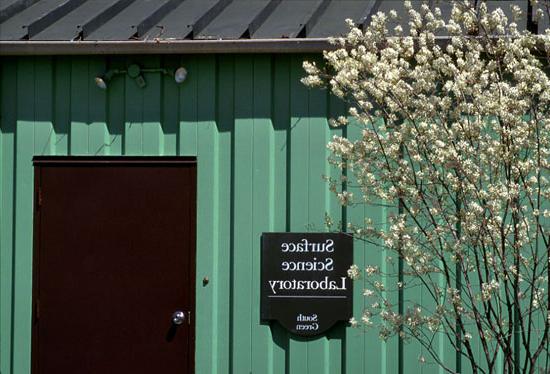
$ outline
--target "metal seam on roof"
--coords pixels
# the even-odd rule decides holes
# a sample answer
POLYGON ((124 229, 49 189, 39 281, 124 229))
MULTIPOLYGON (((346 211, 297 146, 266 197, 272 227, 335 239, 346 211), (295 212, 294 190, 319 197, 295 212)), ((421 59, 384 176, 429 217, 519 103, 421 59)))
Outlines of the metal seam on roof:
POLYGON ((36 35, 29 38, 31 40, 74 40, 82 30, 82 27, 95 15, 90 11, 97 7, 100 11, 99 15, 111 7, 118 0, 95 0, 95 4, 87 2, 73 10, 68 14, 62 17, 52 24, 46 27, 36 35))
POLYGON ((71 3, 69 0, 42 0, 31 4, 25 8, 19 9, 21 10, 0 24, 0 40, 20 40, 28 37, 29 27, 34 28, 37 22, 40 24, 43 20, 47 19, 50 14, 59 14, 59 8, 64 9, 71 3))
MULTIPOLYGON (((378 9, 396 8, 399 14, 404 12, 402 1, 390 0, 319 0, 302 2, 295 0, 212 0, 201 2, 197 0, 113 0, 112 7, 98 0, 4 0, 0 10, 0 54, 35 53, 45 54, 49 47, 51 54, 61 53, 66 54, 109 53, 170 53, 196 51, 213 51, 213 53, 240 52, 237 48, 244 48, 246 53, 259 50, 264 51, 319 51, 327 48, 326 38, 340 36, 346 33, 344 18, 352 18, 363 28, 378 9), (75 39, 89 41, 93 44, 72 44, 75 39), (117 43, 123 51, 117 51, 110 42, 117 43), (47 43, 48 40, 56 40, 65 44, 47 43), (29 39, 29 43, 10 43, 29 39), (319 40, 323 40, 324 48, 319 47, 319 40), (163 45, 150 45, 159 42, 163 45), (226 44, 219 41, 231 41, 226 44)), ((508 5, 516 4, 526 11, 528 0, 507 0, 499 2, 487 1, 491 8, 500 4, 506 14, 510 12, 508 5)), ((522 21, 518 28, 524 29, 527 23, 522 21)), ((429 1, 432 7, 438 6, 437 1, 429 1)), ((419 5, 422 0, 415 0, 414 4, 419 5)))
POLYGON ((248 29, 250 35, 254 34, 257 30, 267 19, 280 4, 282 0, 271 0, 256 16, 249 24, 248 29))
POLYGON ((115 4, 99 13, 94 15, 86 24, 82 25, 81 30, 80 39, 85 39, 99 28, 121 12, 128 6, 136 0, 118 0, 115 4))
POLYGON ((172 0, 135 0, 125 8, 121 10, 118 14, 100 26, 93 32, 86 36, 86 40, 133 40, 138 32, 138 26, 155 15, 157 11, 167 5, 172 0))

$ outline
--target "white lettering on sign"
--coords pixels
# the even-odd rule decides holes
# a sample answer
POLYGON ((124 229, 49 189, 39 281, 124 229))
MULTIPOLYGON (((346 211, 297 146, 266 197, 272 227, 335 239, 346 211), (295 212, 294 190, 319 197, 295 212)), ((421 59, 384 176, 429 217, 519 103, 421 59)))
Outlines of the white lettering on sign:
POLYGON ((315 331, 319 329, 318 318, 317 314, 306 315, 300 314, 299 314, 296 319, 297 322, 301 322, 296 324, 296 330, 299 331, 315 331), (303 323, 305 322, 311 322, 309 323, 303 323))
MULTIPOLYGON (((328 275, 322 280, 299 280, 295 279, 289 280, 268 280, 273 295, 277 295, 277 291, 284 290, 346 290, 346 277, 341 277, 341 281, 329 280, 328 275)), ((280 247, 282 252, 287 253, 303 252, 322 253, 334 253, 334 243, 333 239, 327 239, 323 242, 311 242, 304 238, 294 242, 283 242, 280 247)), ((281 270, 286 272, 305 271, 317 271, 326 272, 334 270, 334 260, 330 257, 319 260, 314 256, 311 261, 285 261, 281 262, 281 270)))
POLYGON ((317 257, 313 257, 313 261, 301 261, 297 262, 291 261, 285 261, 281 263, 281 269, 284 271, 333 271, 333 258, 327 258, 322 261, 317 261, 317 257))
POLYGON ((269 280, 268 282, 271 288, 272 294, 276 296, 277 291, 284 290, 346 290, 347 277, 341 277, 339 282, 333 280, 329 280, 329 276, 325 276, 323 280, 319 281, 315 280, 299 280, 295 279, 289 280, 269 280))
POLYGON ((282 243, 281 248, 282 252, 326 252, 330 253, 334 251, 333 247, 334 243, 332 239, 328 239, 324 242, 320 243, 316 243, 308 242, 308 240, 304 238, 298 242, 282 243))
POLYGON ((318 317, 317 314, 307 315, 299 314, 296 319, 297 322, 316 322, 318 321, 318 317))

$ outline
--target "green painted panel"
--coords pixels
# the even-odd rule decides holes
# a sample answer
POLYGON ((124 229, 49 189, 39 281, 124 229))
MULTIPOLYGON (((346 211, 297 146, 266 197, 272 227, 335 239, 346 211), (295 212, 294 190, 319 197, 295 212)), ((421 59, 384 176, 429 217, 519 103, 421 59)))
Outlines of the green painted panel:
MULTIPOLYGON (((188 71, 188 75, 185 83, 180 86, 179 91, 179 130, 177 138, 177 144, 180 155, 186 155, 193 156, 197 154, 197 130, 198 114, 197 110, 199 97, 198 92, 198 86, 199 84, 197 59, 184 59, 182 63, 188 71)), ((215 115, 212 111, 211 116, 215 115)))
MULTIPOLYGON (((270 170, 273 183, 273 199, 270 206, 270 210, 273 214, 272 231, 277 232, 283 232, 289 230, 289 190, 287 181, 289 176, 290 134, 289 126, 290 120, 290 56, 280 55, 272 58, 272 81, 271 85, 272 91, 272 123, 273 127, 272 134, 272 146, 270 170)), ((268 356, 269 374, 283 373, 288 372, 289 356, 289 342, 288 333, 279 325, 275 323, 270 326, 273 341, 268 356)))
MULTIPOLYGON (((88 143, 88 152, 92 155, 109 155, 109 150, 108 146, 109 142, 109 133, 107 127, 107 107, 106 103, 107 97, 107 91, 98 89, 98 87, 88 79, 88 96, 89 100, 88 107, 89 138, 88 143)), ((105 61, 100 58, 91 58, 89 62, 89 75, 94 77, 101 74, 106 68, 105 61)))
MULTIPOLYGON (((277 55, 203 55, 199 56, 60 57, 6 58, 1 60, 0 185, 0 367, 1 374, 28 374, 30 370, 30 325, 31 309, 33 193, 32 156, 41 154, 74 155, 197 155, 198 165, 196 308, 194 319, 196 327, 196 373, 321 374, 398 373, 399 353, 397 339, 381 344, 375 331, 352 329, 342 322, 325 336, 313 339, 302 339, 290 335, 276 323, 268 324, 259 320, 260 234, 266 231, 324 231, 325 212, 331 214, 336 222, 350 220, 358 221, 367 216, 382 225, 390 208, 372 206, 342 209, 323 181, 322 175, 337 177, 339 172, 328 165, 326 144, 333 135, 361 136, 359 128, 350 126, 347 130, 328 128, 326 117, 343 113, 346 107, 323 91, 310 91, 298 81, 304 75, 301 60, 317 56, 277 55), (147 87, 139 88, 133 79, 121 73, 109 81, 107 90, 99 90, 93 79, 109 68, 123 69, 131 62, 152 68, 185 66, 189 73, 186 81, 178 86, 171 77, 157 72, 145 73, 147 87)), ((361 267, 366 263, 387 266, 386 255, 371 245, 356 241, 354 259, 361 267)), ((358 282, 355 286, 354 314, 359 316, 364 306, 363 288, 358 282)), ((417 352, 411 351, 410 360, 417 359, 417 352)))
POLYGON ((51 93, 53 89, 53 69, 51 57, 43 57, 35 59, 35 77, 34 81, 35 89, 35 129, 34 154, 48 155, 55 154, 55 135, 53 125, 53 97, 51 93))
POLYGON ((1 89, 0 93, 1 97, 0 136, 0 373, 10 373, 12 365, 13 309, 13 284, 14 214, 14 200, 15 188, 14 177, 15 163, 14 156, 17 113, 17 61, 13 59, 4 59, 1 63, 1 89))
POLYGON ((35 85, 35 68, 34 59, 24 59, 17 65, 17 118, 16 125, 14 170, 15 174, 14 215, 13 271, 12 285, 13 289, 12 314, 13 327, 12 350, 12 369, 14 373, 26 373, 30 370, 31 304, 32 280, 32 236, 33 208, 33 190, 32 157, 35 151, 35 117, 37 104, 34 99, 36 94, 35 85), (28 100, 29 96, 34 100, 28 100))
MULTIPOLYGON (((158 72, 145 73, 147 86, 141 90, 143 93, 143 122, 142 126, 143 148, 142 150, 144 155, 164 155, 164 136, 161 125, 163 117, 161 114, 161 84, 163 76, 158 72)), ((146 67, 160 67, 160 57, 147 57, 142 60, 146 67)))
POLYGON ((72 72, 71 68, 72 62, 69 58, 55 58, 53 65, 53 72, 52 77, 54 84, 52 95, 54 116, 53 117, 54 135, 55 135, 53 148, 53 152, 58 155, 67 155, 69 152, 69 131, 71 119, 71 80, 72 72))
MULTIPOLYGON (((368 366, 375 369, 379 368, 378 358, 381 357, 380 352, 377 350, 375 354, 367 356, 365 354, 368 345, 371 340, 365 338, 368 333, 358 329, 346 329, 346 372, 365 372, 368 366)), ((356 319, 363 311, 364 305, 363 288, 368 287, 365 280, 362 282, 354 282, 354 307, 353 314, 356 319)), ((367 209, 362 205, 359 205, 346 208, 346 222, 360 222, 367 213, 367 209)), ((368 246, 362 241, 355 240, 354 245, 354 262, 358 264, 369 263, 365 259, 368 246)), ((360 129, 353 122, 346 130, 346 136, 354 141, 360 137, 360 129)), ((356 193, 356 190, 351 186, 355 183, 352 175, 349 175, 350 181, 347 186, 347 190, 356 193)), ((345 113, 346 107, 340 107, 337 112, 345 113)))
MULTIPOLYGON (((143 123, 144 99, 144 90, 139 87, 135 80, 125 75, 123 77, 125 84, 125 117, 124 119, 125 123, 123 135, 124 142, 123 154, 130 155, 143 155, 143 123)), ((131 64, 135 61, 129 58, 127 60, 127 65, 131 64)), ((116 77, 120 79, 121 77, 116 77)))
POLYGON ((254 154, 252 141, 254 128, 253 111, 253 62, 251 56, 246 56, 235 61, 235 92, 239 93, 234 98, 235 115, 234 134, 234 168, 233 197, 234 204, 233 217, 234 224, 232 269, 233 273, 232 290, 232 311, 234 315, 232 322, 232 333, 231 342, 233 347, 240 347, 234 352, 231 370, 236 373, 247 373, 251 371, 252 351, 251 328, 252 313, 251 309, 252 279, 252 253, 254 245, 251 230, 253 222, 252 217, 252 194, 253 190, 252 167, 254 154))
MULTIPOLYGON (((308 178, 309 156, 309 143, 308 90, 298 81, 303 74, 299 62, 299 56, 292 56, 290 70, 290 134, 289 145, 290 149, 289 172, 289 212, 289 230, 298 232, 306 231, 309 223, 309 204, 308 192, 309 182, 308 178)), ((308 350, 309 340, 291 336, 289 336, 289 365, 288 372, 292 374, 307 374, 309 361, 308 350)), ((313 359, 321 359, 320 356, 313 359)))
POLYGON ((252 63, 253 83, 252 92, 253 98, 252 161, 252 198, 251 281, 252 290, 251 295, 251 336, 252 344, 251 355, 252 359, 251 372, 256 373, 268 373, 272 338, 269 325, 260 323, 260 275, 261 257, 258 249, 262 232, 271 231, 273 216, 272 204, 276 182, 271 174, 272 140, 271 105, 271 61, 269 56, 255 56, 252 63))
POLYGON ((211 373, 224 372, 218 366, 218 357, 216 333, 212 327, 212 323, 217 317, 218 312, 214 309, 216 290, 220 281, 214 271, 214 252, 218 242, 217 238, 217 210, 219 201, 218 164, 217 132, 215 118, 216 106, 216 60, 211 57, 202 56, 198 58, 196 74, 198 82, 197 98, 197 156, 201 163, 198 167, 197 226, 197 262, 196 301, 195 324, 197 333, 196 340, 196 373, 211 373), (206 276, 211 281, 204 287, 202 280, 206 276))
MULTIPOLYGON (((329 341, 328 351, 325 355, 325 373, 345 373, 347 368, 346 363, 348 359, 346 354, 349 347, 347 344, 345 323, 341 323, 328 335, 329 341)), ((338 224, 345 220, 344 208, 342 208, 334 194, 329 192, 325 183, 322 183, 325 193, 327 212, 336 222, 330 229, 335 231, 338 227, 338 224)), ((326 117, 337 117, 342 114, 344 105, 341 101, 332 96, 327 100, 326 117)), ((335 136, 344 136, 344 131, 340 128, 333 128, 327 125, 326 118, 320 118, 321 122, 320 126, 325 129, 326 134, 325 138, 327 142, 335 136)), ((323 174, 328 177, 336 178, 340 178, 341 172, 337 169, 333 167, 327 162, 323 163, 325 169, 323 174)), ((360 356, 362 354, 357 347, 351 351, 358 351, 360 356)), ((329 151, 325 151, 327 158, 329 151)), ((328 99, 323 94, 323 99, 328 99)))
MULTIPOLYGON (((161 78, 161 89, 159 97, 160 103, 160 110, 162 115, 160 123, 162 136, 161 137, 163 145, 161 151, 163 155, 178 155, 178 136, 179 96, 179 92, 180 86, 175 83, 173 76, 164 74, 161 78)), ((182 65, 181 58, 175 56, 171 56, 166 58, 163 62, 164 67, 169 68, 173 68, 182 65)))
MULTIPOLYGON (((216 171, 219 185, 233 189, 233 173, 232 164, 233 144, 234 106, 233 98, 234 94, 234 78, 232 73, 234 68, 234 59, 231 55, 218 59, 218 70, 216 95, 217 117, 217 147, 220 151, 216 153, 218 167, 216 171)), ((233 213, 233 202, 228 196, 229 191, 224 188, 220 188, 216 191, 218 204, 217 225, 216 233, 217 245, 213 258, 214 266, 214 272, 216 279, 213 303, 213 310, 224 311, 229 311, 231 307, 231 293, 232 287, 231 282, 233 250, 233 241, 227 239, 233 236, 233 222, 231 218, 233 213)), ((215 313, 213 317, 213 335, 214 348, 213 353, 216 357, 215 366, 212 372, 229 372, 232 358, 230 354, 232 321, 230 313, 215 313)), ((196 128, 187 125, 188 142, 196 137, 196 128)))
MULTIPOLYGON (((107 119, 107 130, 108 130, 105 148, 105 154, 110 155, 120 155, 124 154, 124 133, 126 117, 125 112, 126 93, 125 88, 125 79, 120 78, 109 81, 109 87, 106 93, 107 119)), ((109 68, 116 69, 123 69, 125 66, 125 60, 121 57, 117 57, 110 60, 108 64, 109 68)))
POLYGON ((71 111, 70 126, 68 135, 69 137, 69 154, 74 155, 85 155, 89 154, 89 148, 88 144, 89 140, 89 116, 88 114, 90 106, 89 99, 89 89, 90 81, 95 75, 89 73, 88 67, 90 59, 83 57, 79 57, 71 60, 71 92, 70 105, 71 111))
MULTIPOLYGON (((309 125, 307 137, 308 147, 307 155, 308 163, 308 168, 305 175, 309 181, 307 186, 308 212, 307 224, 309 231, 324 231, 324 215, 328 213, 330 192, 321 177, 326 174, 327 156, 326 151, 327 135, 327 98, 324 91, 308 89, 307 115, 309 125)), ((339 339, 334 338, 329 340, 324 336, 309 342, 308 347, 308 373, 329 373, 330 366, 329 357, 330 349, 339 344, 339 339)), ((303 75, 303 71, 298 69, 297 75, 303 75)), ((336 360, 331 363, 340 366, 336 360)))

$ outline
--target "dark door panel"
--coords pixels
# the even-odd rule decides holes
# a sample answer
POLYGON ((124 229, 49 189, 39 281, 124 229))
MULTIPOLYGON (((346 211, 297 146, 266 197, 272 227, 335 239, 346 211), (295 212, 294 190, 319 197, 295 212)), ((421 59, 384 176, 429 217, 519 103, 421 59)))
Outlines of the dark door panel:
POLYGON ((194 343, 194 297, 196 164, 191 160, 181 158, 165 159, 133 159, 54 158, 36 160, 35 279, 34 295, 35 305, 33 337, 33 374, 95 373, 191 373, 193 369, 194 343), (185 311, 186 319, 180 326, 173 325, 171 317, 175 310, 185 311))

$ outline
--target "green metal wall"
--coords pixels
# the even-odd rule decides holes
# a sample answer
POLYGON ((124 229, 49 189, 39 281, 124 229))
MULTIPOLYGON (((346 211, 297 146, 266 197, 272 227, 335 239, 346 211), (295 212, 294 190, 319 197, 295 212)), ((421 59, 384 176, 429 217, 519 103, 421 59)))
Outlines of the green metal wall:
MULTIPOLYGON (((359 220, 368 215, 381 222, 386 213, 385 208, 341 210, 321 177, 335 172, 328 167, 326 142, 339 131, 327 127, 327 117, 342 112, 344 106, 321 91, 309 91, 298 81, 303 74, 300 61, 309 56, 286 55, 158 57, 35 57, 1 58, 0 192, 0 374, 26 374, 30 372, 32 229, 33 181, 31 159, 33 155, 192 155, 198 158, 198 222, 196 301, 196 373, 293 373, 439 373, 434 365, 419 365, 420 347, 408 346, 400 351, 398 341, 380 342, 375 331, 366 333, 340 324, 324 337, 308 340, 293 337, 277 326, 262 325, 259 320, 260 234, 265 231, 288 231, 323 230, 325 211, 338 218, 359 220), (146 73, 147 88, 141 89, 126 76, 117 76, 104 92, 95 86, 93 78, 108 67, 123 67, 133 62, 149 67, 184 65, 189 72, 188 79, 178 87, 170 77, 154 73, 146 73), (202 277, 209 277, 210 283, 203 287, 202 277), (407 363, 399 370, 400 362, 407 363)), ((358 263, 385 263, 378 252, 356 242, 354 255, 358 263)), ((363 304, 362 289, 355 285, 355 314, 359 316, 363 304)), ((350 127, 348 136, 359 131, 350 127)))

